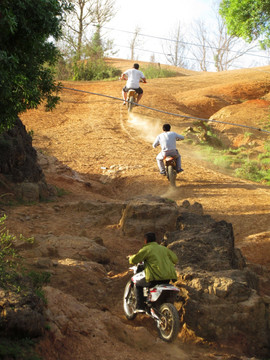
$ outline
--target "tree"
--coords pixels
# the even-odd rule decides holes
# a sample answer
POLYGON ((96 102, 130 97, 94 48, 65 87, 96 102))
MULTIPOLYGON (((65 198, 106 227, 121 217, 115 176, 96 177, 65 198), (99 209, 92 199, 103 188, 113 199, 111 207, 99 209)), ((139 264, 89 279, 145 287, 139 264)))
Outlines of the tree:
POLYGON ((115 16, 116 12, 114 8, 115 2, 115 0, 94 0, 92 8, 92 22, 97 25, 101 28, 107 23, 115 16))
POLYGON ((131 60, 135 60, 135 51, 136 45, 137 47, 140 43, 140 42, 138 38, 140 34, 139 35, 140 31, 140 28, 137 26, 136 26, 133 37, 130 41, 130 45, 129 43, 131 53, 130 58, 131 60))
POLYGON ((227 27, 223 19, 219 14, 217 5, 215 2, 213 5, 214 22, 209 31, 208 28, 202 20, 198 20, 193 27, 194 38, 196 39, 197 44, 193 46, 190 50, 197 61, 201 70, 206 71, 208 70, 210 64, 214 62, 216 70, 221 71, 228 70, 236 60, 245 54, 255 46, 252 45, 248 47, 246 42, 245 42, 234 35, 228 33, 227 27))
POLYGON ((41 1, 23 0, 1 0, 0 5, 0 107, 0 131, 11 128, 17 119, 18 114, 28 109, 35 108, 45 99, 48 110, 54 107, 59 98, 55 92, 58 89, 53 77, 53 73, 50 67, 57 61, 58 55, 58 51, 53 42, 52 38, 58 39, 61 34, 61 27, 64 11, 70 9, 70 5, 67 0, 45 0, 41 1))
POLYGON ((217 71, 221 71, 228 70, 235 60, 239 58, 245 54, 254 47, 252 46, 247 48, 246 44, 237 37, 228 33, 227 27, 223 19, 219 16, 217 16, 217 32, 214 39, 210 45, 212 50, 215 66, 217 71))
POLYGON ((98 25, 94 34, 91 41, 87 47, 87 55, 89 55, 91 59, 99 59, 103 58, 104 54, 104 49, 101 37, 100 28, 100 26, 98 25))
POLYGON ((270 0, 222 0, 220 4, 220 15, 224 18, 230 34, 240 37, 249 42, 261 38, 264 46, 270 47, 270 0))
POLYGON ((83 49, 87 47, 89 49, 90 44, 88 28, 92 24, 97 26, 97 30, 92 38, 96 43, 96 39, 93 38, 99 36, 101 42, 101 30, 103 25, 111 20, 115 14, 114 5, 116 0, 71 0, 74 6, 73 12, 67 16, 66 21, 65 38, 67 45, 73 49, 73 53, 78 61, 81 59, 83 54, 83 49))
POLYGON ((186 45, 183 38, 181 26, 179 22, 178 24, 174 31, 170 36, 171 40, 168 44, 167 42, 166 51, 163 50, 166 58, 168 62, 172 65, 179 67, 187 67, 187 64, 184 59, 185 59, 186 55, 185 56, 186 50, 186 45))
POLYGON ((82 51, 83 37, 91 22, 92 6, 92 1, 88 0, 71 0, 73 5, 73 9, 72 13, 67 14, 65 21, 66 23, 64 34, 64 37, 69 48, 70 46, 74 55, 75 54, 78 60, 80 60, 82 51))
POLYGON ((209 36, 206 25, 205 24, 203 20, 198 20, 193 27, 194 37, 198 43, 199 44, 195 47, 191 48, 190 51, 192 53, 196 60, 199 65, 200 70, 205 71, 207 71, 209 62, 208 57, 209 59, 209 44, 208 46, 209 40, 209 36))

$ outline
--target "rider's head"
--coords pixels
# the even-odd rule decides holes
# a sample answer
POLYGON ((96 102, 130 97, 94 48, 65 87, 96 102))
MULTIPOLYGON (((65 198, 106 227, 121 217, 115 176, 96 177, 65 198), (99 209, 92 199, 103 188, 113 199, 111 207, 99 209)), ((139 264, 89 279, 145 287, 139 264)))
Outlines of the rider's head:
POLYGON ((139 65, 140 64, 136 63, 133 65, 133 69, 134 68, 138 70, 139 69, 139 65))
POLYGON ((171 127, 171 125, 169 124, 164 124, 163 127, 163 131, 170 131, 171 127))
POLYGON ((154 242, 156 241, 156 237, 155 233, 151 232, 149 232, 144 235, 144 239, 146 243, 154 242))

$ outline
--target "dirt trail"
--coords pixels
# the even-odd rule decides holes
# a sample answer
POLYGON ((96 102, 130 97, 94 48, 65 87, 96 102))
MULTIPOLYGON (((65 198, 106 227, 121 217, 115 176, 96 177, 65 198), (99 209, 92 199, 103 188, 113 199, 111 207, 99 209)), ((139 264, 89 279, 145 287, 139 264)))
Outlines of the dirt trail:
MULTIPOLYGON (((145 194, 166 196, 180 204, 185 200, 202 203, 205 213, 217 220, 225 220, 233 224, 236 246, 244 247, 250 235, 270 232, 270 187, 234 178, 219 171, 200 157, 191 146, 180 142, 179 146, 184 172, 178 177, 176 189, 171 190, 166 179, 159 175, 155 160, 157 152, 151 145, 156 135, 161 132, 161 125, 165 122, 171 122, 173 130, 181 133, 193 120, 174 117, 137 107, 132 115, 128 116, 127 111, 120 101, 100 97, 93 95, 63 90, 61 103, 53 113, 46 113, 41 109, 30 111, 21 117, 28 131, 34 130, 33 145, 44 154, 55 157, 63 166, 63 170, 55 172, 52 167, 44 170, 48 182, 66 190, 67 194, 55 203, 43 203, 29 207, 21 206, 15 209, 8 209, 8 227, 18 234, 22 233, 26 236, 51 233, 55 235, 68 234, 73 235, 84 234, 91 238, 97 236, 102 237, 114 260, 110 269, 115 276, 116 283, 110 290, 110 297, 105 301, 103 295, 95 299, 97 308, 105 306, 122 318, 121 300, 127 265, 124 256, 137 250, 141 247, 140 239, 127 239, 120 233, 115 224, 94 226, 83 219, 80 213, 71 210, 56 211, 56 206, 60 207, 78 200, 100 200, 116 202, 145 194)), ((177 89, 206 87, 209 83, 205 75, 195 77, 181 77, 170 80, 153 80, 144 86, 145 94, 141 104, 176 113, 186 114, 187 108, 181 105, 174 95, 177 89)), ((84 286, 84 278, 75 273, 70 274, 60 271, 53 276, 52 285, 75 296, 80 302, 89 303, 94 295, 92 290, 97 288, 100 284, 93 288, 84 286)), ((119 97, 123 83, 116 82, 73 83, 65 83, 64 86, 119 97)), ((251 262, 262 263, 261 246, 263 246, 265 265, 270 267, 269 236, 263 245, 254 240, 246 255, 251 262)), ((134 325, 148 327, 153 332, 152 325, 145 321, 134 325)), ((201 355, 201 359, 213 359, 215 355, 201 355)), ((215 83, 214 75, 209 74, 209 82, 215 83)), ((235 81, 239 80, 239 74, 235 72, 235 81)), ((163 355, 156 355, 156 359, 163 358, 163 355)), ((189 355, 195 349, 188 349, 189 355)), ((180 357, 171 356, 172 360, 180 357)), ((197 350, 194 358, 198 358, 197 350)))
MULTIPOLYGON (((248 235, 270 231, 270 188, 266 186, 246 181, 240 180, 220 172, 210 164, 203 161, 199 154, 190 146, 179 143, 179 149, 181 154, 184 171, 177 181, 177 190, 168 192, 168 185, 165 179, 161 178, 157 171, 155 159, 157 151, 150 146, 156 135, 160 132, 161 126, 164 121, 172 123, 173 130, 181 132, 193 121, 165 115, 142 108, 137 108, 129 119, 126 109, 121 102, 88 94, 78 93, 66 90, 62 93, 62 103, 53 113, 49 114, 37 109, 24 115, 22 119, 28 130, 32 129, 34 133, 34 146, 53 156, 80 174, 85 176, 90 180, 99 179, 103 172, 102 167, 109 168, 113 165, 126 166, 127 170, 121 172, 120 176, 101 190, 104 195, 125 199, 144 193, 151 193, 157 195, 167 195, 179 203, 186 199, 192 202, 196 201, 202 204, 206 212, 218 220, 225 219, 233 224, 237 246, 245 240, 248 235), (122 188, 118 189, 117 183, 121 183, 122 188)), ((172 104, 172 98, 170 104, 166 100, 171 90, 167 88, 169 80, 151 80, 145 87, 145 96, 142 103, 162 110, 179 113, 172 104)), ((120 97, 121 88, 123 84, 119 82, 103 83, 66 83, 65 86, 120 97)), ((240 128, 239 133, 245 131, 240 128)), ((180 84, 176 81, 175 86, 180 84)))

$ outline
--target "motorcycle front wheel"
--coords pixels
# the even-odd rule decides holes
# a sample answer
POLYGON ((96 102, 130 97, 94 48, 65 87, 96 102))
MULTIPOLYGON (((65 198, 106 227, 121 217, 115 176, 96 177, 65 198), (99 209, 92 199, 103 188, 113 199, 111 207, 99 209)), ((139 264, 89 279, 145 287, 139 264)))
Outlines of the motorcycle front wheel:
POLYGON ((170 185, 174 187, 176 186, 176 172, 171 164, 170 166, 169 164, 168 169, 168 178, 170 182, 170 185))
POLYGON ((174 305, 170 303, 164 303, 166 304, 162 304, 159 310, 160 323, 158 328, 161 339, 162 339, 167 342, 171 342, 176 339, 180 329, 180 321, 178 313, 174 305))
POLYGON ((135 290, 133 285, 131 281, 129 281, 126 285, 124 292, 123 302, 123 306, 125 315, 128 320, 134 320, 137 314, 135 313, 136 305, 136 299, 135 290))

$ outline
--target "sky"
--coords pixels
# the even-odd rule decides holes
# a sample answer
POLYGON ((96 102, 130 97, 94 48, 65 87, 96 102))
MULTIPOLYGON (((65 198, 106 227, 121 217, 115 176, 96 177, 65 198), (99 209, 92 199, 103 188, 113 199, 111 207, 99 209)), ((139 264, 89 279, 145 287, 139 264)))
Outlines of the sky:
MULTIPOLYGON (((115 48, 118 48, 118 53, 114 56, 119 58, 130 59, 130 43, 133 37, 135 29, 138 28, 141 35, 137 38, 138 42, 135 52, 135 59, 139 61, 149 61, 154 56, 156 62, 164 63, 168 63, 165 55, 171 52, 174 43, 169 41, 158 39, 156 37, 169 39, 173 38, 173 34, 176 30, 179 23, 185 37, 185 41, 189 43, 196 43, 191 33, 191 25, 203 19, 209 30, 215 28, 214 0, 144 0, 137 0, 133 1, 127 0, 115 0, 116 15, 110 22, 105 25, 103 32, 107 38, 113 39, 115 48)), ((257 50, 252 50, 252 54, 260 55, 260 57, 252 55, 243 58, 235 63, 235 68, 267 65, 268 61, 264 56, 268 55, 257 50)), ((195 66, 196 62, 192 60, 193 56, 189 53, 185 53, 190 67, 195 66)), ((215 70, 213 64, 210 70, 215 70)))

